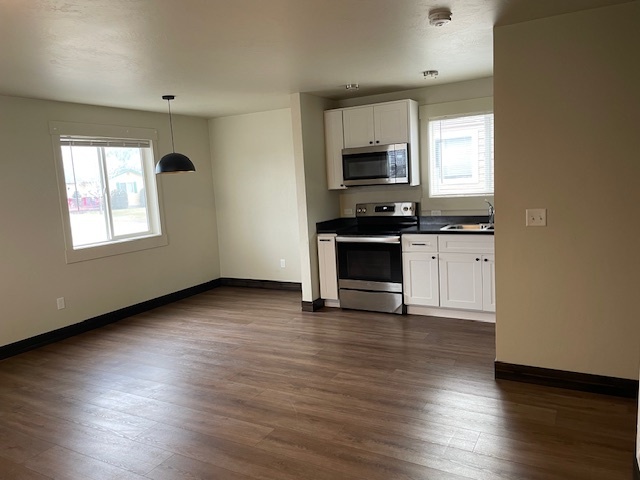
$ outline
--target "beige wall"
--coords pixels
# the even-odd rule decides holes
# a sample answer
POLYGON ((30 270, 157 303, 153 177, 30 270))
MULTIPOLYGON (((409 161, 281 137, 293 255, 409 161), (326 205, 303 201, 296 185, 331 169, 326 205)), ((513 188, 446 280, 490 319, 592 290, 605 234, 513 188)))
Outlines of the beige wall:
POLYGON ((334 218, 339 216, 339 199, 336 191, 329 191, 327 187, 324 135, 324 110, 336 107, 334 102, 326 99, 303 93, 291 94, 292 121, 294 156, 298 209, 302 294, 302 300, 307 303, 320 298, 316 236, 316 223, 334 218))
POLYGON ((355 98, 340 102, 339 106, 343 107, 405 99, 416 100, 420 106, 420 167, 421 185, 416 187, 404 186, 377 186, 359 187, 340 191, 340 208, 341 216, 354 216, 356 203, 395 201, 413 201, 420 202, 422 215, 430 215, 432 210, 440 210, 443 215, 460 215, 464 214, 483 215, 488 212, 483 198, 493 201, 493 196, 457 198, 433 199, 429 197, 428 186, 428 154, 427 121, 430 116, 438 116, 487 110, 492 108, 493 82, 491 77, 470 81, 427 87, 388 94, 355 98))
POLYGON ((167 115, 161 114, 0 96, 0 166, 0 214, 3 232, 0 236, 0 298, 2 302, 0 329, 0 345, 5 345, 147 300, 212 280, 219 277, 216 230, 209 150, 207 120, 181 116, 174 116, 176 148, 192 159, 198 171, 194 174, 165 176, 159 180, 165 217, 164 229, 168 233, 169 245, 147 250, 70 264, 65 263, 65 249, 52 143, 48 124, 51 120, 151 128, 158 130, 159 141, 154 150, 157 158, 171 149, 167 115), (57 310, 56 300, 65 296, 67 309, 57 310))
POLYGON ((640 356, 640 315, 638 311, 640 252, 638 245, 640 206, 640 36, 640 2, 495 28, 495 68, 494 95, 496 130, 496 208, 500 215, 496 235, 497 318, 497 361, 632 379, 637 379, 640 356), (548 208, 547 228, 525 228, 525 208, 548 208))
POLYGON ((346 107, 397 100, 407 99, 412 99, 416 101, 421 105, 444 103, 455 101, 466 100, 482 97, 492 96, 493 92, 493 77, 489 77, 467 81, 434 85, 429 86, 429 81, 425 79, 425 86, 421 88, 394 92, 391 93, 359 97, 345 100, 338 102, 337 107, 346 107))
POLYGON ((214 119, 209 121, 213 175, 217 212, 221 277, 233 278, 300 282, 300 254, 297 205, 290 108, 273 111, 214 119), (280 266, 280 259, 285 259, 285 269, 280 266))

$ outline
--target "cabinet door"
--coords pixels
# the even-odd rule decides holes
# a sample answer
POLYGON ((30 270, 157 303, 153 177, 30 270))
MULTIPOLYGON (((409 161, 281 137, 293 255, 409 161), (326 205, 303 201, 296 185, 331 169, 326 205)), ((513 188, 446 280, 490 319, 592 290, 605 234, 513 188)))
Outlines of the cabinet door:
POLYGON ((320 290, 321 298, 329 300, 338 300, 337 264, 336 259, 335 234, 328 235, 318 235, 318 250, 319 270, 320 290))
POLYGON ((343 119, 341 110, 329 110, 324 112, 325 142, 325 151, 327 166, 327 182, 329 190, 342 189, 346 188, 343 183, 342 149, 344 145, 343 134, 343 119))
POLYGON ((369 146, 374 143, 374 124, 373 107, 369 106, 343 110, 343 118, 344 144, 345 148, 351 148, 369 146))
POLYGON ((438 258, 437 253, 415 252, 413 253, 403 253, 403 281, 404 303, 408 305, 439 306, 439 300, 438 258))
POLYGON ((380 144, 407 143, 410 141, 409 136, 409 127, 408 102, 402 101, 387 104, 375 105, 373 113, 374 121, 375 143, 380 144))
POLYGON ((482 273, 483 295, 483 311, 496 312, 495 280, 495 255, 482 255, 482 273))
POLYGON ((481 255, 461 253, 439 253, 440 294, 440 306, 460 309, 477 310, 483 310, 482 267, 481 255))

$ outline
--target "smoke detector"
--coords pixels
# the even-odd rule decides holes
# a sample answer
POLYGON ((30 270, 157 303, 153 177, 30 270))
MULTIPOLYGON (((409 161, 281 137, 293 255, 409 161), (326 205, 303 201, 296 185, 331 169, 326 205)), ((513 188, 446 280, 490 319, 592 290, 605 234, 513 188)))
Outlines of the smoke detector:
POLYGON ((446 8, 437 9, 430 11, 428 16, 430 25, 438 27, 441 27, 451 22, 452 14, 450 10, 446 8))

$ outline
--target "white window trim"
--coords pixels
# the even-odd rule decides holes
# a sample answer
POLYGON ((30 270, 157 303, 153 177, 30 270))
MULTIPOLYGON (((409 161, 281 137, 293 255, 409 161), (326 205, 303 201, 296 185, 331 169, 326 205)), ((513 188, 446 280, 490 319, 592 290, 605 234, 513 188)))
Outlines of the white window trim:
MULTIPOLYGON (((471 197, 481 197, 492 196, 494 192, 475 192, 453 193, 450 192, 434 194, 431 189, 433 186, 431 175, 434 169, 433 161, 434 163, 436 160, 433 154, 434 150, 431 137, 429 134, 431 131, 431 123, 435 121, 464 118, 476 116, 481 116, 492 115, 494 111, 479 111, 475 112, 470 112, 456 115, 452 115, 437 117, 430 117, 427 122, 427 135, 429 146, 429 152, 427 165, 429 185, 428 184, 430 198, 448 198, 471 197)), ((477 164, 474 164, 473 167, 475 171, 476 181, 478 173, 477 164)), ((474 139, 474 144, 477 144, 477 135, 471 134, 474 139)), ((440 182, 446 185, 446 182, 441 179, 440 182)), ((459 130, 459 132, 464 132, 464 130, 459 130)), ((470 184, 475 182, 469 182, 470 184)))
POLYGON ((430 118, 469 115, 481 113, 493 112, 493 97, 480 97, 471 99, 443 103, 420 105, 419 110, 420 126, 420 143, 421 157, 424 163, 422 183, 424 185, 423 206, 425 211, 433 209, 447 211, 463 211, 471 213, 475 211, 485 211, 484 198, 493 201, 493 195, 484 194, 442 197, 430 197, 429 171, 428 164, 430 160, 430 147, 428 133, 428 123, 430 118))
MULTIPOLYGON (((162 226, 164 222, 164 212, 163 208, 160 182, 156 182, 153 171, 146 172, 146 181, 156 183, 158 211, 159 218, 154 219, 158 224, 158 228, 161 233, 133 239, 124 239, 110 243, 74 248, 71 233, 71 225, 68 208, 65 178, 60 143, 60 136, 77 136, 145 139, 157 143, 158 135, 157 130, 147 128, 51 121, 48 125, 52 140, 59 193, 60 208, 63 221, 66 263, 72 263, 129 253, 168 245, 168 238, 162 226)), ((153 158, 153 164, 157 163, 157 158, 153 158)))

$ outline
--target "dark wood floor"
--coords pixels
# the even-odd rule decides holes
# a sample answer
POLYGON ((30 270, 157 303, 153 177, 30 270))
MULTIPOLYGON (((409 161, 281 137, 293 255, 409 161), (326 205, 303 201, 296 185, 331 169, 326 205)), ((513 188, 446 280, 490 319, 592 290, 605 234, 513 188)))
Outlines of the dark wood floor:
POLYGON ((635 425, 635 401, 493 379, 494 325, 476 322, 416 316, 399 316, 327 309, 314 313, 301 313, 299 293, 223 287, 70 339, 0 362, 0 479, 97 479, 336 480, 457 479, 614 480, 631 478, 635 425))

